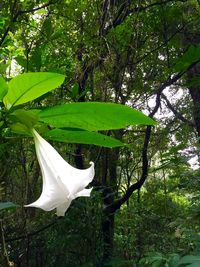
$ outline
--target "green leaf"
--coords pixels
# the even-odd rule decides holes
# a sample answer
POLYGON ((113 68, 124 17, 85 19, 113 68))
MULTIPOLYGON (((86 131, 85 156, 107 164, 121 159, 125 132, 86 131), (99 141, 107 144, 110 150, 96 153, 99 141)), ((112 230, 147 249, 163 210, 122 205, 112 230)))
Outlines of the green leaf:
POLYGON ((69 129, 56 129, 49 131, 45 133, 45 137, 52 140, 70 143, 92 144, 95 145, 105 147, 110 147, 108 148, 115 147, 124 146, 125 144, 116 139, 113 138, 99 133, 94 132, 90 132, 79 129, 67 128, 69 129))
POLYGON ((199 267, 200 265, 200 263, 199 262, 195 262, 189 265, 186 266, 188 267, 199 267))
POLYGON ((13 124, 12 125, 11 123, 10 128, 12 131, 13 132, 18 133, 16 134, 30 135, 30 129, 25 126, 25 125, 18 122, 13 124))
POLYGON ((146 263, 150 264, 147 266, 158 267, 163 266, 163 262, 167 261, 166 260, 161 253, 157 252, 149 252, 145 257, 141 258, 140 263, 143 264, 148 264, 146 263))
POLYGON ((7 94, 8 88, 6 81, 3 79, 4 78, 0 76, 0 99, 1 101, 6 94, 7 94))
POLYGON ((1 64, 3 61, 4 60, 0 60, 0 70, 0 74, 4 75, 6 71, 6 69, 11 65, 11 61, 12 60, 8 59, 6 64, 2 63, 4 64, 1 64))
POLYGON ((51 36, 53 32, 52 24, 51 19, 52 18, 48 17, 47 18, 44 22, 43 26, 43 30, 45 33, 47 38, 49 39, 51 36))
POLYGON ((200 46, 198 46, 190 45, 186 52, 179 58, 176 60, 175 65, 173 68, 176 72, 184 71, 193 63, 199 60, 200 58, 200 46))
POLYGON ((169 267, 177 267, 180 259, 180 255, 175 253, 171 253, 173 254, 169 254, 168 259, 169 257, 168 262, 169 267))
POLYGON ((200 77, 196 76, 198 77, 195 77, 191 78, 188 82, 187 80, 186 86, 191 87, 196 87, 200 85, 200 77))
POLYGON ((65 76, 60 74, 55 73, 41 72, 37 72, 33 73, 25 73, 18 76, 12 79, 8 84, 8 92, 3 101, 5 105, 8 109, 12 107, 12 106, 16 106, 27 102, 33 100, 46 93, 56 88, 62 84, 65 78, 65 76))
POLYGON ((0 121, 0 127, 4 125, 4 121, 0 121))
POLYGON ((19 122, 25 125, 27 128, 32 129, 37 122, 38 120, 37 112, 36 114, 33 110, 33 112, 29 110, 17 109, 19 110, 15 110, 14 112, 10 114, 9 118, 14 122, 19 122))
POLYGON ((19 65, 20 65, 24 68, 28 67, 27 66, 27 61, 25 57, 21 56, 17 56, 16 58, 15 56, 15 59, 19 65))
POLYGON ((153 262, 151 266, 154 267, 159 267, 163 266, 163 259, 157 259, 157 260, 153 262))
POLYGON ((42 63, 42 47, 38 48, 40 47, 36 47, 33 53, 32 52, 32 57, 31 55, 29 62, 30 60, 29 65, 30 65, 29 68, 29 70, 31 65, 31 70, 35 71, 33 70, 35 70, 39 71, 41 67, 42 63))
POLYGON ((38 113, 39 115, 39 120, 55 126, 59 128, 65 127, 78 128, 87 130, 92 131, 114 129, 118 129, 123 128, 130 125, 137 125, 141 124, 146 125, 154 125, 157 123, 147 116, 140 112, 127 106, 111 103, 90 102, 86 103, 73 103, 60 105, 45 109, 38 113))
POLYGON ((200 256, 187 255, 183 257, 182 257, 180 261, 179 260, 179 265, 184 264, 192 264, 188 266, 189 267, 189 266, 191 267, 198 266, 196 265, 200 266, 200 256))
POLYGON ((0 210, 7 209, 11 209, 19 207, 20 206, 11 202, 0 202, 0 210))
POLYGON ((110 260, 105 263, 105 267, 108 266, 118 267, 129 266, 133 266, 134 262, 134 260, 125 260, 122 258, 116 257, 112 257, 110 260))
POLYGON ((69 96, 74 100, 76 100, 79 92, 79 88, 77 83, 75 84, 71 87, 70 93, 69 91, 69 96))

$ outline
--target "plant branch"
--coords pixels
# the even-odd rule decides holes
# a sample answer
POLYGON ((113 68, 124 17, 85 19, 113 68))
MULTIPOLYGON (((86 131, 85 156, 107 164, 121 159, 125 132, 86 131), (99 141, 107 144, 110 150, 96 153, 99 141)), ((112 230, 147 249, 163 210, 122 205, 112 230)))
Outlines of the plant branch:
MULTIPOLYGON (((110 205, 105 207, 105 213, 110 214, 116 212, 130 197, 134 191, 138 190, 142 187, 148 176, 148 148, 150 140, 152 128, 152 126, 147 126, 145 133, 144 144, 143 143, 142 156, 142 173, 140 179, 135 183, 130 186, 127 190, 124 195, 115 201, 110 205)), ((193 63, 188 67, 188 68, 172 77, 169 77, 158 89, 156 93, 156 103, 153 109, 149 115, 149 117, 153 118, 153 117, 157 112, 160 106, 161 100, 161 95, 164 89, 178 81, 185 73, 195 65, 199 62, 197 61, 193 63)))
POLYGON ((145 11, 150 8, 157 6, 161 6, 167 4, 171 2, 181 2, 183 3, 187 1, 188 0, 176 0, 178 1, 171 0, 167 0, 165 1, 157 2, 150 4, 146 6, 139 6, 128 10, 128 8, 126 7, 130 6, 126 4, 128 3, 124 3, 120 8, 115 18, 111 24, 107 26, 108 27, 104 30, 104 34, 107 34, 108 32, 111 28, 115 28, 119 25, 130 15, 144 11, 145 11))
POLYGON ((56 0, 58 1, 53 2, 55 1, 49 1, 48 3, 44 4, 41 6, 31 9, 25 10, 21 10, 17 11, 15 15, 14 16, 15 9, 14 11, 15 7, 15 4, 13 7, 12 12, 12 16, 11 16, 12 18, 9 24, 5 30, 5 31, 0 41, 0 46, 2 46, 2 45, 5 40, 7 36, 9 31, 11 30, 13 23, 15 23, 20 15, 27 13, 31 13, 44 8, 50 6, 52 4, 54 4, 60 0, 56 0))
POLYGON ((6 242, 10 242, 17 241, 22 239, 26 239, 36 235, 46 230, 56 224, 58 220, 62 219, 62 217, 59 217, 59 218, 47 225, 46 225, 35 231, 28 233, 27 234, 12 238, 8 239, 6 239, 6 242))
POLYGON ((179 112, 174 108, 166 96, 162 93, 161 97, 162 95, 162 97, 166 102, 168 108, 173 112, 176 117, 177 118, 183 122, 187 124, 192 127, 194 127, 194 123, 193 123, 187 119, 179 112))
POLYGON ((172 35, 165 40, 165 41, 155 48, 149 51, 136 61, 135 64, 137 64, 144 60, 146 58, 153 53, 157 51, 161 48, 165 46, 179 33, 187 26, 188 26, 189 23, 184 25, 178 29, 172 34, 170 34, 172 35))

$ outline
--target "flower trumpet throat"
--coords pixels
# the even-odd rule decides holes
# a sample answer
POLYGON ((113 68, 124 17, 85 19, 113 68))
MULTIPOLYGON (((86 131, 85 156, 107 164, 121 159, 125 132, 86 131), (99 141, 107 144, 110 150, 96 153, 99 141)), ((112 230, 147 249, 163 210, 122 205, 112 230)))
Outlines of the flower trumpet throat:
POLYGON ((83 196, 84 197, 89 197, 92 189, 85 189, 86 186, 93 180, 95 172, 94 171, 94 163, 90 162, 91 166, 87 169, 82 170, 75 168, 65 161, 55 149, 33 129, 32 132, 34 139, 37 157, 41 169, 43 182, 42 192, 38 200, 28 205, 25 205, 25 207, 35 207, 40 208, 46 211, 54 210, 56 207, 58 216, 64 216, 66 211, 70 205, 73 199, 83 196))

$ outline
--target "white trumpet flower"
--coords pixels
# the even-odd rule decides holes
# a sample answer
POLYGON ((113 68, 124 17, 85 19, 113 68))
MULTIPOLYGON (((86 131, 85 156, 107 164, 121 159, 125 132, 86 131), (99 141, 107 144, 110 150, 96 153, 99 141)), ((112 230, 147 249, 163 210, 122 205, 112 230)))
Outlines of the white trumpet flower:
POLYGON ((35 143, 36 152, 39 163, 41 169, 43 180, 43 186, 41 195, 38 200, 24 207, 35 207, 40 208, 46 211, 54 210, 56 207, 58 216, 64 216, 66 211, 70 205, 73 199, 83 196, 84 197, 89 197, 92 189, 85 189, 86 186, 93 180, 94 176, 94 163, 90 162, 91 166, 87 169, 81 170, 75 168, 66 162, 52 146, 37 133, 34 128, 32 131, 35 143))

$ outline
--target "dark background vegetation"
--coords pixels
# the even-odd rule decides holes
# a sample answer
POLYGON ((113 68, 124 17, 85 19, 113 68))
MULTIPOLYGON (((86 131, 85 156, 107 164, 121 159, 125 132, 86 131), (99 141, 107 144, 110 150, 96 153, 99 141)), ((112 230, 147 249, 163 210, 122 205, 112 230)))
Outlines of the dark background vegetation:
POLYGON ((37 161, 32 140, 19 137, 6 139, 1 135, 0 156, 0 201, 11 201, 20 205, 18 209, 0 211, 1 221, 1 236, 5 241, 8 257, 4 257, 2 241, 1 248, 1 258, 2 266, 9 266, 38 267, 92 267, 117 266, 126 267, 161 266, 176 267, 180 258, 185 255, 199 255, 200 245, 199 229, 200 209, 200 177, 199 168, 192 169, 188 160, 196 156, 197 162, 199 157, 200 117, 200 3, 196 0, 185 1, 181 0, 59 0, 55 1, 37 0, 6 0, 0 2, 0 72, 3 77, 9 79, 19 73, 41 71, 58 72, 66 75, 65 83, 55 91, 47 94, 31 103, 30 107, 50 106, 61 103, 87 101, 113 102, 127 105, 142 111, 158 121, 158 127, 144 126, 131 127, 105 133, 126 142, 130 146, 112 149, 84 145, 52 143, 70 163, 79 168, 85 167, 90 160, 95 162, 96 175, 93 183, 94 189, 90 198, 80 198, 75 200, 63 218, 56 217, 55 212, 45 212, 41 210, 23 208, 23 205, 36 200, 41 191, 41 174, 37 161))

